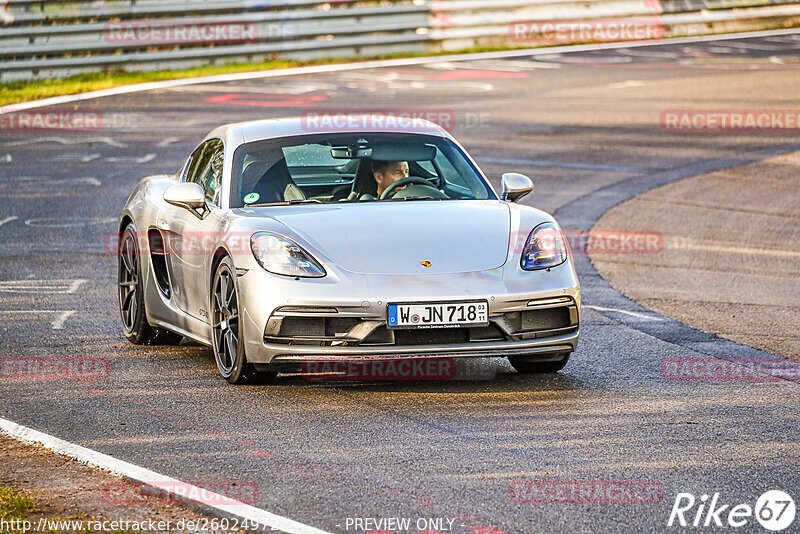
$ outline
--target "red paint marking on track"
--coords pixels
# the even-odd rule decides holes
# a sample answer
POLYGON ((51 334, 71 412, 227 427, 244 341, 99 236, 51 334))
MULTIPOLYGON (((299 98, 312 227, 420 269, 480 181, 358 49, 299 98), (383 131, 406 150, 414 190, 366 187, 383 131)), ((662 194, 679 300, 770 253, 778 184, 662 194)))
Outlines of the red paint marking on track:
POLYGON ((529 73, 521 72, 491 71, 481 70, 452 70, 435 76, 433 79, 447 81, 454 80, 477 79, 495 79, 518 78, 527 78, 529 73))
POLYGON ((279 93, 249 94, 233 93, 218 95, 204 99, 206 103, 216 103, 240 105, 260 107, 304 107, 329 99, 326 95, 321 94, 299 95, 279 93))

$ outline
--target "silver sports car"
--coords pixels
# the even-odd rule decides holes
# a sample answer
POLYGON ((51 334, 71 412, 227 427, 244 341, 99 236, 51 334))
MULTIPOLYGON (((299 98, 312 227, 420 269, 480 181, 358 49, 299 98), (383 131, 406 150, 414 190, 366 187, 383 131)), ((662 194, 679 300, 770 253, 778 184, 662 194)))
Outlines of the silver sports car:
POLYGON ((578 342, 580 290, 570 253, 561 231, 551 214, 515 203, 534 188, 531 180, 520 174, 503 174, 500 198, 474 161, 451 135, 430 121, 418 120, 401 128, 389 118, 383 123, 373 118, 326 126, 295 118, 229 124, 213 130, 192 153, 177 174, 147 177, 138 183, 124 207, 119 224, 119 305, 126 338, 137 344, 172 344, 186 337, 212 347, 220 374, 231 384, 270 380, 280 371, 317 361, 406 358, 506 357, 520 373, 554 372, 563 368, 578 342))

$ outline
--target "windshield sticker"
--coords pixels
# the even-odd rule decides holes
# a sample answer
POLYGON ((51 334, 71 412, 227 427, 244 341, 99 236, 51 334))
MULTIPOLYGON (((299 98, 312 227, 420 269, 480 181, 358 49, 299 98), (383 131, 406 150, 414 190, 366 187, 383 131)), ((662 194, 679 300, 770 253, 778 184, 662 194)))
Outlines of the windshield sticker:
POLYGON ((258 193, 251 193, 247 195, 246 195, 243 200, 245 204, 251 204, 259 200, 260 196, 258 193))

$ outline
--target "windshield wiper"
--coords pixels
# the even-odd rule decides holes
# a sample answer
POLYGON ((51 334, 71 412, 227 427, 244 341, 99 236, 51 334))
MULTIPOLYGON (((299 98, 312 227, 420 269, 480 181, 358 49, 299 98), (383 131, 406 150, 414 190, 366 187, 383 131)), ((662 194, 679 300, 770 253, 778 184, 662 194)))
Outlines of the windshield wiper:
POLYGON ((250 207, 263 206, 284 206, 298 204, 321 204, 322 202, 317 199, 292 199, 294 200, 263 203, 256 203, 250 204, 243 206, 246 208, 250 207))

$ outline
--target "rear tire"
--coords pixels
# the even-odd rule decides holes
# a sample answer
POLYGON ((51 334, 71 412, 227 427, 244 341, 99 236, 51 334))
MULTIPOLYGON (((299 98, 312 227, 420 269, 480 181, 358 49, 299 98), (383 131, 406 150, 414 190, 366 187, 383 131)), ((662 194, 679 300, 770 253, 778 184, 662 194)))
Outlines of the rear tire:
POLYGON ((563 359, 555 361, 538 361, 534 360, 529 356, 511 356, 507 358, 516 371, 522 374, 535 374, 554 373, 559 371, 565 367, 570 357, 571 353, 562 353, 563 359))
POLYGON ((241 338, 240 307, 235 271, 231 257, 225 257, 220 262, 215 272, 212 285, 210 300, 212 335, 212 347, 219 372, 230 384, 266 384, 271 382, 277 377, 277 372, 258 372, 253 365, 247 362, 245 352, 245 343, 241 338))
POLYGON ((129 223, 124 230, 119 240, 118 253, 118 297, 122 327, 126 337, 132 344, 155 345, 176 345, 181 341, 182 336, 160 328, 152 327, 147 320, 144 297, 142 267, 136 230, 133 223, 129 223))

